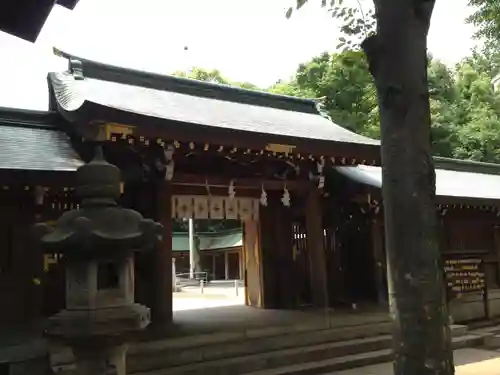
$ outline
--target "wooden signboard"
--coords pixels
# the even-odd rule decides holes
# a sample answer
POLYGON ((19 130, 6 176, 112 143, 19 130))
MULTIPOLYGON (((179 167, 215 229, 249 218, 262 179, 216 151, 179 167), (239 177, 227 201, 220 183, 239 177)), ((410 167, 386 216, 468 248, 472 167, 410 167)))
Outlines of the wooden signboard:
POLYGON ((452 258, 450 259, 445 259, 444 265, 445 283, 446 281, 448 301, 449 300, 460 298, 462 295, 478 293, 482 294, 483 298, 486 318, 488 315, 488 304, 486 283, 482 260, 478 258, 452 258))

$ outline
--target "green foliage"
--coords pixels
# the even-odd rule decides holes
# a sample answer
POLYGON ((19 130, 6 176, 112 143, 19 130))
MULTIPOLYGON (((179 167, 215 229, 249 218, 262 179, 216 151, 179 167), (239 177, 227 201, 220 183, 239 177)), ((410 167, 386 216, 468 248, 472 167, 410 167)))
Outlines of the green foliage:
MULTIPOLYGON (((208 82, 227 85, 237 87, 254 90, 258 89, 257 85, 247 82, 243 82, 231 81, 226 78, 221 74, 219 70, 215 69, 210 70, 202 69, 204 68, 195 67, 188 72, 187 78, 208 82)), ((172 75, 186 78, 186 72, 182 71, 173 72, 172 75)))
MULTIPOLYGON (((373 7, 371 3, 361 0, 318 0, 317 2, 324 8, 326 8, 333 18, 338 22, 339 28, 343 36, 340 37, 337 49, 346 50, 352 50, 357 48, 362 40, 371 35, 375 32, 377 24, 373 7)), ((300 9, 310 1, 308 0, 296 0, 295 10, 300 9)), ((286 13, 286 17, 290 18, 294 12, 294 7, 289 7, 286 13)))
POLYGON ((293 79, 286 83, 282 82, 270 88, 269 91, 282 94, 311 98, 321 98, 323 107, 333 121, 355 132, 371 136, 378 136, 378 129, 377 102, 373 80, 367 69, 366 61, 362 52, 358 51, 350 51, 348 52, 332 54, 324 53, 308 62, 300 65, 293 79))
POLYGON ((478 38, 484 39, 488 42, 496 44, 500 38, 500 2, 497 0, 469 0, 469 6, 473 7, 475 11, 468 19, 467 21, 475 26, 476 30, 475 36, 478 38))
POLYGON ((469 58, 457 66, 456 75, 456 83, 457 97, 455 103, 455 121, 457 128, 457 144, 452 155, 459 158, 467 158, 481 161, 500 162, 500 97, 494 88, 488 71, 482 64, 475 66, 469 58))
MULTIPOLYGON (((500 94, 493 88, 492 79, 500 73, 500 51, 490 47, 484 50, 476 50, 453 69, 429 56, 428 76, 432 125, 432 145, 434 155, 500 163, 500 94)), ((367 69, 367 64, 363 53, 359 51, 346 51, 338 53, 324 53, 300 65, 291 80, 278 82, 265 90, 277 94, 316 99, 320 101, 326 113, 334 122, 355 132, 374 138, 379 138, 379 120, 375 87, 373 80, 367 69)), ((207 70, 196 68, 189 73, 190 78, 252 89, 258 89, 254 84, 233 82, 224 77, 218 70, 207 70)), ((184 72, 177 72, 178 76, 185 76, 184 72)))
POLYGON ((229 81, 224 77, 222 75, 217 69, 208 70, 196 67, 189 71, 187 75, 185 71, 178 71, 173 73, 174 76, 193 79, 207 82, 211 82, 221 84, 229 84, 229 81))
POLYGON ((492 79, 500 74, 500 38, 499 41, 495 43, 488 43, 485 47, 481 49, 477 48, 473 50, 470 56, 464 59, 464 62, 466 62, 473 66, 479 72, 486 74, 492 79))
MULTIPOLYGON (((493 87, 492 80, 500 71, 500 54, 490 50, 488 53, 476 51, 453 69, 429 56, 428 76, 432 125, 432 146, 434 155, 500 163, 500 95, 493 87)), ((273 92, 290 95, 312 98, 322 98, 326 110, 334 122, 351 130, 375 138, 379 138, 379 123, 376 94, 373 80, 367 70, 366 63, 363 53, 356 51, 321 55, 304 64, 300 65, 293 79, 288 82, 281 82, 269 89, 273 92)))

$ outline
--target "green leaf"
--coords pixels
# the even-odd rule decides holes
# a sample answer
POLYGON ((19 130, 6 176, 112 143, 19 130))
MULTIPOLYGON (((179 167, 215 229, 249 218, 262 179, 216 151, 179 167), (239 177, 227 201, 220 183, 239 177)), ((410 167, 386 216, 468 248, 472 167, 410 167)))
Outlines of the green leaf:
POLYGON ((302 8, 308 1, 309 0, 296 0, 296 9, 298 10, 302 8))
POLYGON ((286 12, 286 18, 288 19, 292 16, 293 10, 293 9, 291 6, 286 12))

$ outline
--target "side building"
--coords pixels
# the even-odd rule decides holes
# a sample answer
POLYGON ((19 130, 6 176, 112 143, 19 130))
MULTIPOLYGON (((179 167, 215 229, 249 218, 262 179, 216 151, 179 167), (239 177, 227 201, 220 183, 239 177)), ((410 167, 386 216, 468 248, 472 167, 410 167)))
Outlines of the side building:
MULTIPOLYGON (((500 165, 442 158, 435 158, 436 170, 436 185, 439 243, 443 256, 443 262, 451 314, 457 322, 489 318, 500 315, 500 194, 497 187, 500 183, 500 165)), ((368 299, 385 305, 387 300, 387 285, 384 237, 383 206, 381 194, 382 179, 381 166, 350 166, 336 168, 330 181, 331 197, 348 196, 347 199, 330 198, 328 205, 330 212, 336 212, 335 218, 329 215, 325 218, 326 233, 334 233, 334 244, 327 248, 327 254, 331 255, 328 270, 339 270, 331 275, 332 294, 351 301, 368 299), (342 275, 338 284, 338 274, 342 275), (343 285, 338 292, 338 285, 343 285)))
POLYGON ((0 311, 0 330, 9 328, 16 329, 18 323, 34 322, 43 315, 52 313, 61 306, 64 299, 64 283, 59 281, 64 277, 53 268, 50 273, 47 264, 33 240, 32 229, 35 222, 56 220, 63 212, 76 206, 73 194, 74 175, 76 170, 83 162, 73 148, 69 138, 62 129, 62 120, 56 112, 34 112, 0 108, 0 204, 2 215, 0 230, 0 297, 3 302, 0 311))
MULTIPOLYGON (((200 258, 200 271, 206 274, 208 280, 238 280, 243 279, 244 275, 243 246, 243 234, 241 229, 234 229, 208 233, 196 233, 197 250, 200 258)), ((189 234, 185 232, 173 232, 172 237, 172 252, 175 263, 176 273, 182 277, 187 277, 189 274, 190 261, 189 254, 189 234)))

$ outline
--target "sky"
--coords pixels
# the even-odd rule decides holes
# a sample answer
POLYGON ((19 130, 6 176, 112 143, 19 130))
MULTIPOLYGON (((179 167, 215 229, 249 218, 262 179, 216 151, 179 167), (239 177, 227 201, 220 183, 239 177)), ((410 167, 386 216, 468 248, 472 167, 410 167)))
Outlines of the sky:
MULTIPOLYGON (((58 6, 54 8, 35 45, 0 32, 0 106, 40 110, 48 109, 47 71, 65 70, 67 62, 52 55, 53 46, 78 56, 120 66, 167 74, 194 66, 219 69, 229 80, 248 81, 264 88, 281 79, 289 79, 299 64, 325 51, 335 51, 339 35, 337 22, 319 5, 319 0, 313 0, 288 20, 283 16, 286 10, 294 0, 81 0, 74 11, 70 11, 58 6)), ((437 0, 432 20, 428 43, 430 52, 450 66, 468 54, 475 43, 472 38, 473 28, 463 22, 470 11, 465 0, 437 0)), ((362 0, 368 5, 370 0, 362 0)))

